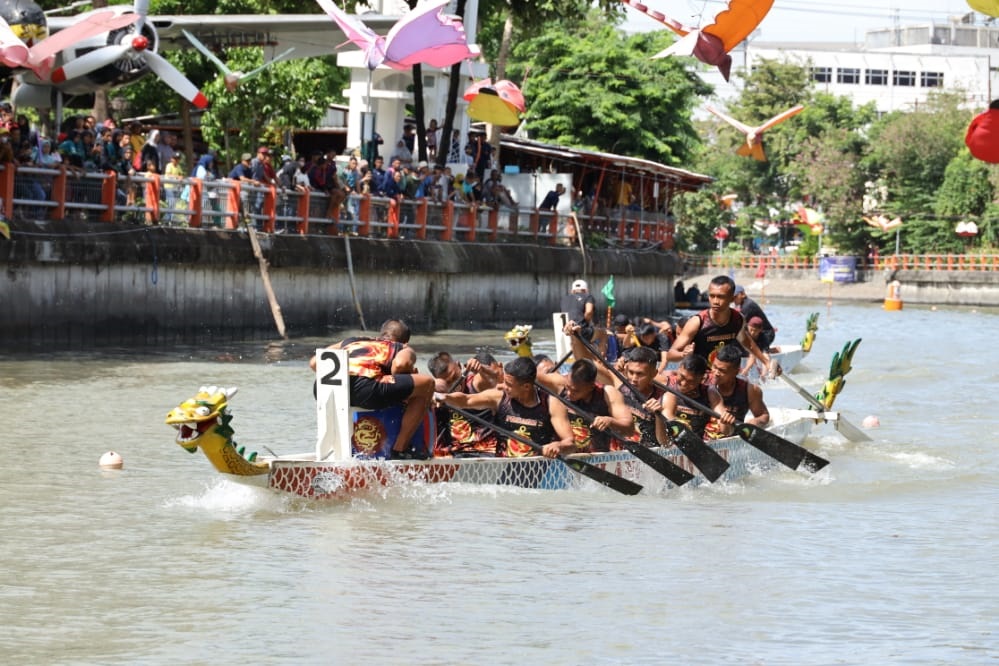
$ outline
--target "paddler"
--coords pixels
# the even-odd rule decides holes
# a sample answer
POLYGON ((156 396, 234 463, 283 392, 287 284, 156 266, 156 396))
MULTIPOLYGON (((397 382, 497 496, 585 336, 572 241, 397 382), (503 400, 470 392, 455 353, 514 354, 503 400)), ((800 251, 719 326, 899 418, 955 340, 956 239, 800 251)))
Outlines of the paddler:
POLYGON ((686 322, 666 355, 668 361, 676 362, 690 355, 699 355, 710 362, 719 347, 731 341, 737 341, 757 359, 774 375, 780 374, 780 366, 755 344, 746 330, 744 316, 732 307, 736 287, 733 280, 727 276, 721 275, 712 279, 708 288, 709 307, 701 311, 686 322), (687 346, 693 342, 692 349, 687 346))
MULTIPOLYGON (((415 351, 408 346, 411 334, 409 327, 400 320, 390 319, 383 323, 378 338, 348 338, 327 348, 347 350, 351 406, 375 410, 405 404, 398 434, 391 451, 391 459, 409 459, 425 456, 411 452, 410 441, 423 420, 434 393, 434 379, 428 375, 418 374, 416 365, 417 357, 415 351)), ((315 372, 316 358, 310 359, 310 368, 315 372)))
MULTIPOLYGON (((761 387, 751 383, 739 374, 742 357, 742 349, 735 343, 725 345, 719 350, 712 364, 709 381, 717 390, 721 396, 725 410, 738 422, 744 422, 763 427, 769 423, 770 417, 768 409, 764 401, 761 387), (751 411, 753 417, 745 419, 751 411)), ((713 418, 705 430, 710 438, 719 438, 731 434, 731 429, 720 427, 713 418)))
MULTIPOLYGON (((729 426, 729 433, 735 421, 731 414, 724 409, 724 403, 719 392, 715 387, 703 384, 708 368, 707 360, 697 354, 690 354, 682 358, 676 371, 673 388, 680 393, 722 415, 721 421, 724 426, 729 426)), ((711 416, 701 409, 695 407, 672 392, 666 392, 662 398, 662 415, 669 421, 678 420, 699 436, 704 437, 706 427, 711 416)), ((660 442, 668 442, 669 438, 665 425, 661 419, 657 421, 657 437, 660 442)))

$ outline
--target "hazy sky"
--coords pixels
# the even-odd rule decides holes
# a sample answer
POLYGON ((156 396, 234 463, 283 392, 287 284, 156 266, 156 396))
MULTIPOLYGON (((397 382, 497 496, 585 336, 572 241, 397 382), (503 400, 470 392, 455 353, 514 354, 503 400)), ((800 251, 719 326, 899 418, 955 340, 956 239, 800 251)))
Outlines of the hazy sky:
MULTIPOLYGON (((964 0, 846 0, 842 2, 827 0, 775 0, 773 7, 761 24, 755 38, 765 42, 782 41, 863 41, 864 32, 868 29, 890 27, 897 20, 900 25, 930 22, 947 22, 950 17, 963 15, 973 11, 964 0)), ((706 24, 728 4, 722 0, 640 0, 649 7, 688 25, 695 26, 706 24)), ((627 7, 627 30, 641 30, 664 29, 660 24, 627 7)), ((981 22, 985 17, 976 13, 976 21, 981 22)))

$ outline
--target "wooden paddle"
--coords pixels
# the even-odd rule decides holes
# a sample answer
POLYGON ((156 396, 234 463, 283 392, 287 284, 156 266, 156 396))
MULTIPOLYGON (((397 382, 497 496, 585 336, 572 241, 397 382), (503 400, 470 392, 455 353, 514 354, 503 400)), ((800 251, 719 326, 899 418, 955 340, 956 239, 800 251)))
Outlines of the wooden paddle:
MULTIPOLYGON (((803 464, 808 471, 815 472, 828 465, 829 461, 822 458, 772 432, 753 424, 742 422, 736 422, 735 431, 744 441, 788 467, 795 470, 803 464)), ((695 408, 715 418, 721 419, 721 415, 709 407, 658 381, 653 381, 654 385, 673 394, 695 408)))
MULTIPOLYGON (((853 442, 873 441, 872 438, 848 421, 839 413, 836 420, 836 429, 853 442)), ((826 411, 825 406, 804 388, 786 375, 783 373, 779 376, 816 410, 821 414, 826 411)))
MULTIPOLYGON (((656 416, 663 421, 671 435, 674 444, 709 481, 714 482, 728 469, 729 464, 717 451, 713 449, 699 436, 680 423, 667 421, 663 415, 657 412, 656 416)), ((624 385, 643 401, 648 399, 599 353, 590 342, 577 335, 582 344, 624 385)))
MULTIPOLYGON (((570 458, 559 455, 555 457, 574 471, 614 490, 625 495, 635 495, 642 490, 643 486, 578 459, 570 458)), ((528 446, 538 454, 542 455, 543 448, 528 438, 503 428, 475 414, 463 409, 449 405, 449 408, 467 419, 488 427, 498 434, 517 441, 528 446)))
MULTIPOLYGON (((637 458, 665 477, 675 485, 681 486, 693 479, 695 476, 649 448, 637 442, 629 440, 610 430, 606 430, 605 433, 621 443, 624 448, 637 458)), ((550 396, 556 399, 578 415, 589 425, 594 420, 595 415, 582 409, 566 398, 556 393, 539 383, 535 382, 536 387, 550 396)))

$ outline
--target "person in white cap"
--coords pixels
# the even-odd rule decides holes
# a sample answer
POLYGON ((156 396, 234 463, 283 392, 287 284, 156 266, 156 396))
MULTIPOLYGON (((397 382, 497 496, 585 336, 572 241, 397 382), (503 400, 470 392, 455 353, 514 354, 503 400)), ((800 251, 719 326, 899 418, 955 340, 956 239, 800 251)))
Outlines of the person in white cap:
POLYGON ((567 313, 569 320, 581 326, 580 334, 587 340, 591 340, 594 333, 595 299, 589 292, 586 281, 579 279, 572 283, 570 292, 562 297, 560 303, 560 311, 567 313))

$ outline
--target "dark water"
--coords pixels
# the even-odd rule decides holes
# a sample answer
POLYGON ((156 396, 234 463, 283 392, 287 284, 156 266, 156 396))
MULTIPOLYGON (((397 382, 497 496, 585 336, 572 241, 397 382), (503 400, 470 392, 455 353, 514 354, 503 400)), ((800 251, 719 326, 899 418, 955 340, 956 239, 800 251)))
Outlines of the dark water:
MULTIPOLYGON (((833 463, 814 478, 780 470, 732 484, 628 498, 602 490, 561 493, 485 487, 413 486, 333 504, 309 503, 215 478, 205 460, 179 449, 163 419, 167 411, 206 383, 240 387, 232 404, 238 441, 250 448, 270 447, 280 453, 311 448, 316 432, 307 357, 323 340, 80 354, 57 353, 0 358, 0 412, 8 461, 0 475, 0 613, 2 661, 13 664, 341 663, 658 664, 676 660, 700 664, 982 664, 999 662, 997 559, 999 466, 993 394, 999 383, 996 312, 916 309, 890 313, 873 306, 821 304, 770 303, 780 342, 798 342, 808 311, 821 311, 817 344, 793 378, 810 389, 819 388, 832 353, 852 338, 863 337, 838 406, 858 426, 867 414, 881 418, 872 443, 852 444, 830 430, 818 429, 808 445, 833 463), (104 473, 96 467, 101 453, 113 449, 124 455, 125 470, 104 473)), ((489 345, 507 359, 501 332, 452 331, 413 340, 423 362, 439 348, 465 353, 489 345)), ((770 404, 800 406, 800 398, 778 383, 765 389, 770 404)), ((553 352, 551 334, 537 330, 534 351, 553 352)))

